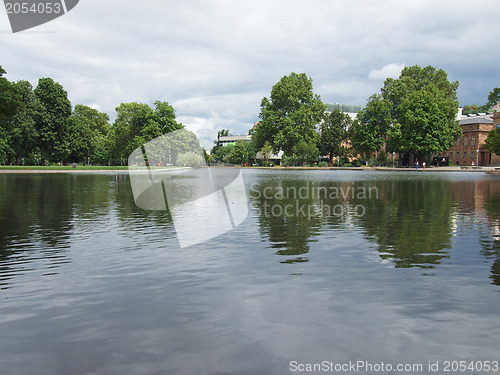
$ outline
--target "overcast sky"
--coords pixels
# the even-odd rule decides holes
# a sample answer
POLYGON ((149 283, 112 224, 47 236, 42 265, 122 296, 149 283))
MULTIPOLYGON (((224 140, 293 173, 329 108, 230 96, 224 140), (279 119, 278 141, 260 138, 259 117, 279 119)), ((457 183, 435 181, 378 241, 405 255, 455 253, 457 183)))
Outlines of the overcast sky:
POLYGON ((324 102, 365 105, 368 97, 379 91, 386 77, 397 77, 403 65, 431 65, 445 70, 450 80, 459 80, 459 104, 485 104, 489 91, 500 86, 500 22, 500 2, 489 0, 464 1, 418 0, 352 0, 348 1, 326 0, 184 0, 180 1, 150 0, 80 0, 79 4, 67 14, 53 21, 29 30, 13 34, 4 7, 0 12, 0 64, 9 73, 5 76, 12 81, 26 79, 36 86, 39 77, 51 77, 65 87, 72 103, 89 105, 109 114, 113 120, 116 115, 115 109, 120 103, 135 101, 151 104, 156 100, 168 101, 175 108, 179 121, 198 134, 203 146, 210 147, 219 129, 230 129, 233 134, 245 134, 258 118, 262 96, 268 96, 273 85, 286 74, 304 72, 313 79, 314 90, 324 102))

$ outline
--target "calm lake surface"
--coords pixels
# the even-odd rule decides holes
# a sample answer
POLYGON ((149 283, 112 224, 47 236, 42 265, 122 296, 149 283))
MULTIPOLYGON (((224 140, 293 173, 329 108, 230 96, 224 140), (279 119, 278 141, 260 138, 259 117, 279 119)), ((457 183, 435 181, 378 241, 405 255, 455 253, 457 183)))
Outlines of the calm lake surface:
MULTIPOLYGON (((326 362, 339 365, 357 361, 394 368, 376 373, 417 373, 417 371, 396 372, 396 364, 423 365, 422 373, 460 373, 445 370, 446 361, 474 361, 474 366, 500 360, 500 177, 468 172, 402 172, 242 170, 250 208, 248 217, 236 229, 198 245, 181 249, 169 211, 144 211, 135 205, 128 174, 0 174, 0 373, 8 375, 103 374, 299 374, 306 366, 326 362), (429 363, 439 365, 438 371, 429 371, 429 363)), ((375 373, 358 367, 358 373, 375 373)), ((465 373, 500 373, 469 371, 465 373)))

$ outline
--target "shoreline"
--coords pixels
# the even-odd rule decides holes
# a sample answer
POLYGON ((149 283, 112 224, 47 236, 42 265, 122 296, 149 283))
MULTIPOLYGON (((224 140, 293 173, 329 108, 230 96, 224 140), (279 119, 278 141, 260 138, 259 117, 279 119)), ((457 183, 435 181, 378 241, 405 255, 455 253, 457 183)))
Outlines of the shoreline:
MULTIPOLYGON (((355 171, 383 171, 406 172, 466 172, 477 172, 481 173, 494 172, 500 172, 500 167, 463 167, 459 166, 445 167, 434 167, 420 168, 417 170, 413 168, 372 167, 285 167, 281 166, 269 167, 253 167, 226 166, 222 167, 212 167, 215 168, 227 168, 250 169, 275 170, 321 170, 340 171, 344 170, 355 171)), ((129 169, 120 168, 118 169, 110 167, 109 169, 63 169, 59 168, 51 169, 48 167, 45 169, 38 168, 34 169, 27 167, 21 168, 10 167, 6 168, 0 168, 0 174, 38 174, 54 173, 87 174, 107 174, 111 173, 122 174, 127 174, 129 169)))

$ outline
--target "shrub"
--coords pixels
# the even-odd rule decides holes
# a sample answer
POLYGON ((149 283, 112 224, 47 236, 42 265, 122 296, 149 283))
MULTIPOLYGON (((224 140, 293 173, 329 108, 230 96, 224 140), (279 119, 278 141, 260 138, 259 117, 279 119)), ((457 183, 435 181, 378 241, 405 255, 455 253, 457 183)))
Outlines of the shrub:
POLYGON ((352 159, 351 165, 354 167, 360 167, 361 164, 359 160, 358 159, 354 159, 353 161, 352 159))

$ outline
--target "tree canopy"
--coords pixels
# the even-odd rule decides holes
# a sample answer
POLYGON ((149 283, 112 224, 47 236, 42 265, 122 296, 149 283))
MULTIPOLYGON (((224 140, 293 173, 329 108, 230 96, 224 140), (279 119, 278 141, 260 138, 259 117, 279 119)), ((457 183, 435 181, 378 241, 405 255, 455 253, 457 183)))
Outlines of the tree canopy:
POLYGON ((167 102, 155 101, 153 108, 143 103, 122 103, 116 109, 118 118, 110 125, 108 115, 88 106, 77 104, 73 109, 67 93, 61 84, 48 77, 40 78, 35 88, 27 81, 21 80, 15 83, 10 82, 4 77, 5 71, 0 65, 0 163, 27 164, 63 163, 72 162, 107 164, 118 164, 126 160, 131 152, 141 145, 157 137, 175 130, 183 129, 183 125, 176 121, 174 108, 167 102))
POLYGON ((313 93, 312 79, 304 73, 291 73, 290 75, 282 77, 280 81, 273 86, 269 98, 264 97, 261 102, 260 120, 253 136, 257 149, 262 148, 267 140, 271 144, 275 152, 282 150, 289 156, 293 154, 293 149, 299 142, 303 141, 307 143, 316 142, 317 138, 316 126, 322 119, 326 106, 321 100, 319 95, 313 93))
POLYGON ((358 120, 353 124, 352 135, 352 146, 358 153, 364 155, 368 159, 368 155, 378 150, 383 146, 392 122, 391 113, 391 103, 380 95, 375 94, 370 97, 366 106, 358 115, 358 120))
POLYGON ((324 120, 321 124, 320 127, 319 150, 322 155, 327 155, 331 164, 334 156, 344 156, 347 152, 346 142, 347 142, 349 134, 349 130, 352 124, 352 120, 350 116, 342 112, 338 109, 334 109, 332 112, 325 114, 324 120))
POLYGON ((7 155, 12 153, 11 145, 9 140, 10 136, 9 131, 11 127, 9 117, 14 115, 20 103, 20 99, 15 85, 2 75, 6 74, 6 72, 0 65, 0 161, 8 156, 7 155))
POLYGON ((77 104, 74 109, 71 118, 71 140, 71 159, 75 161, 83 161, 84 164, 91 162, 106 163, 108 156, 106 149, 107 144, 106 139, 109 132, 109 115, 87 106, 77 104))
POLYGON ((39 135, 37 144, 38 144, 42 158, 42 165, 44 160, 61 161, 66 160, 70 153, 69 136, 69 121, 72 111, 72 106, 67 94, 62 85, 47 77, 39 79, 37 87, 33 91, 40 104, 41 113, 36 118, 35 125, 39 135))
POLYGON ((486 146, 489 151, 498 155, 500 155, 500 129, 498 128, 490 132, 485 142, 486 146))
POLYGON ((458 110, 458 102, 456 92, 458 88, 458 82, 450 82, 445 71, 431 66, 423 67, 415 65, 403 69, 398 79, 388 78, 385 82, 380 95, 371 97, 366 108, 361 113, 358 134, 368 134, 367 141, 359 142, 354 142, 360 151, 369 152, 376 148, 380 141, 386 141, 389 150, 416 155, 418 157, 447 150, 452 146, 453 140, 462 134, 456 117, 458 110))

